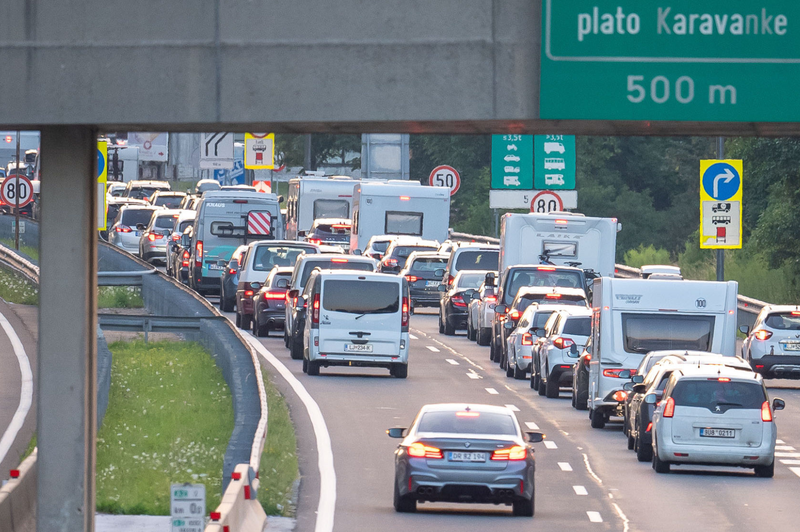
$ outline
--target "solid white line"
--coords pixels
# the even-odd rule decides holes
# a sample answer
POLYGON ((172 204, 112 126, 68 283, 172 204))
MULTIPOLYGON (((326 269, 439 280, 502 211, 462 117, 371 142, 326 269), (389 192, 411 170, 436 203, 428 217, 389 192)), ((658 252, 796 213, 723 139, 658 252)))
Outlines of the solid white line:
POLYGON ((331 440, 323 415, 319 406, 306 389, 287 367, 268 350, 251 334, 247 332, 244 336, 263 358, 273 366, 289 384, 305 406, 309 414, 316 438, 318 454, 318 466, 320 473, 320 492, 317 513, 315 532, 329 532, 333 530, 336 498, 336 481, 331 440))
POLYGON ((556 449, 558 448, 556 443, 554 441, 548 440, 544 440, 544 446, 548 449, 556 449))
POLYGON ((595 511, 586 511, 587 515, 590 521, 590 522, 599 523, 604 522, 600 513, 595 511))
POLYGON ((440 352, 440 350, 435 347, 431 346, 425 346, 427 349, 433 352, 440 352))
POLYGON ((583 496, 588 495, 588 492, 584 486, 573 486, 573 490, 575 491, 576 495, 580 495, 583 496))
POLYGON ((800 467, 790 467, 789 469, 799 477, 800 477, 800 467))
POLYGON ((775 457, 796 458, 800 458, 800 452, 775 452, 774 455, 775 457))
POLYGON ((603 481, 595 474, 589 463, 588 456, 586 453, 583 453, 584 462, 588 472, 596 481, 598 484, 602 485, 603 481))
POLYGON ((780 462, 781 463, 785 465, 800 465, 800 460, 796 459, 781 459, 780 462))
POLYGON ((0 440, 0 462, 4 459, 24 423, 27 414, 32 404, 33 380, 31 366, 22 343, 11 325, 4 316, 0 313, 0 324, 8 337, 13 349, 20 368, 21 379, 20 402, 14 415, 11 421, 0 440))
POLYGON ((566 462, 558 462, 558 465, 562 471, 569 472, 573 471, 573 470, 570 464, 566 462))
POLYGON ((418 340, 419 338, 413 334, 409 333, 409 338, 413 340, 418 340))
POLYGON ((620 518, 622 519, 623 523, 623 532, 628 532, 629 530, 629 526, 630 522, 629 520, 617 503, 612 503, 620 518))
POLYGON ((511 404, 506 404, 505 406, 511 410, 512 411, 517 412, 521 411, 515 405, 511 404))
POLYGON ((458 365, 460 364, 456 361, 452 359, 445 359, 446 361, 447 362, 452 365, 458 365))
POLYGON ((783 444, 786 442, 782 441, 784 440, 778 439, 776 440, 776 444, 783 444))
POLYGON ((775 448, 776 451, 795 451, 795 448, 789 445, 776 445, 775 448))
POLYGON ((539 426, 534 422, 525 422, 525 425, 529 428, 527 429, 532 430, 534 431, 539 430, 539 426))
POLYGON ((499 393, 496 389, 492 388, 485 388, 486 391, 490 394, 494 395, 498 395, 499 393))

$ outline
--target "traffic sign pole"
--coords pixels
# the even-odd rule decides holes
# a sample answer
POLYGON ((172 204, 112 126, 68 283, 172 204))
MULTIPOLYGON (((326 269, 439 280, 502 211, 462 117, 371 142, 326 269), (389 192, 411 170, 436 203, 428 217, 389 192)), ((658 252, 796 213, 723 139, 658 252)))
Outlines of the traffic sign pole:
POLYGON ((16 176, 15 183, 15 191, 16 189, 15 198, 16 198, 15 202, 16 206, 15 211, 15 249, 19 251, 19 225, 20 221, 19 210, 19 183, 20 161, 20 141, 21 131, 17 130, 16 149, 16 165, 15 172, 16 176))
MULTIPOLYGON (((716 249, 716 269, 717 281, 724 281, 724 249, 716 249)), ((717 158, 720 160, 724 159, 724 137, 720 136, 717 143, 717 158)))

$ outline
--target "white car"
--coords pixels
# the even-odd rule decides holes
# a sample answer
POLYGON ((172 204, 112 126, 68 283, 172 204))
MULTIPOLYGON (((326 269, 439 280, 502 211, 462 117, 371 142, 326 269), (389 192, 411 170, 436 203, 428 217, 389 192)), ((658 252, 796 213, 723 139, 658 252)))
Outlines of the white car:
POLYGON ((491 321, 494 314, 494 308, 497 298, 495 294, 495 286, 482 283, 473 296, 469 304, 468 316, 467 333, 468 339, 475 341, 480 345, 488 345, 490 340, 491 332, 491 321))
POLYGON ((559 311, 551 316, 545 326, 545 336, 534 354, 536 358, 532 371, 532 385, 541 395, 545 395, 549 398, 557 398, 562 385, 571 385, 573 370, 576 363, 591 334, 591 322, 592 310, 577 307, 572 309, 559 311))
POLYGON ((139 254, 139 242, 145 226, 149 224, 153 212, 162 209, 146 205, 124 205, 121 207, 115 223, 108 231, 108 242, 132 254, 139 254))
POLYGON ((512 376, 516 379, 524 379, 531 368, 534 345, 540 340, 537 330, 544 331, 544 326, 552 314, 567 307, 559 305, 552 305, 533 303, 522 313, 516 328, 512 331, 507 339, 508 362, 507 375, 512 376))
POLYGON ((507 162, 517 162, 521 160, 520 157, 515 155, 509 154, 504 157, 504 160, 507 162))
POLYGON ((787 378, 800 379, 800 306, 792 305, 766 305, 758 315, 752 330, 746 326, 741 326, 739 331, 748 335, 742 346, 742 355, 751 365, 754 371, 767 378, 787 378))
POLYGON ((774 460, 777 431, 772 412, 785 408, 785 402, 777 398, 770 402, 761 376, 750 371, 725 367, 685 365, 672 372, 660 402, 652 392, 644 397, 646 404, 657 404, 652 420, 653 468, 659 473, 668 473, 673 465, 688 464, 736 466, 754 469, 757 476, 771 478, 774 474, 774 460))

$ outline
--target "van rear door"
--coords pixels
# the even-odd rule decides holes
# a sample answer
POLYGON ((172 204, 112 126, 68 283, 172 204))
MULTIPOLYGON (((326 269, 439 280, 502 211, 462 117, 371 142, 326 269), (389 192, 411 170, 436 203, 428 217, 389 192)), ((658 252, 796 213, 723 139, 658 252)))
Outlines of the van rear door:
POLYGON ((320 353, 329 353, 374 356, 397 356, 400 351, 402 304, 401 283, 396 279, 379 280, 374 277, 353 277, 325 279, 321 291, 321 307, 319 321, 320 353))

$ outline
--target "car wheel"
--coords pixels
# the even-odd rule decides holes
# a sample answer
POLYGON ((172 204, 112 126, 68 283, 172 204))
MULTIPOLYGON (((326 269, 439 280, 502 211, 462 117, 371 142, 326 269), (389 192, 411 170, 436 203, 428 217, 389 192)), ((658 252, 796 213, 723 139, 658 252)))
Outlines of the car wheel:
POLYGON ((289 345, 290 352, 290 357, 294 360, 299 360, 303 358, 303 344, 294 340, 295 339, 290 339, 290 347, 289 345))
POLYGON ((227 298, 225 298, 221 296, 220 298, 220 302, 221 310, 222 310, 226 312, 233 312, 235 303, 231 301, 227 298))
POLYGON ((441 310, 440 311, 438 316, 439 316, 438 322, 439 320, 439 333, 442 334, 444 333, 444 326, 443 324, 441 310))
POLYGON ((576 409, 581 410, 588 410, 588 386, 585 382, 586 378, 585 374, 579 370, 578 371, 577 380, 576 384, 577 388, 574 393, 576 394, 575 405, 576 409), (581 377, 583 374, 583 378, 581 377))
POLYGON ((250 328, 251 326, 252 320, 252 316, 248 315, 242 315, 240 319, 241 323, 241 328, 246 330, 250 328))
POLYGON ((235 323, 236 327, 241 328, 241 315, 237 312, 235 316, 235 323))
POLYGON ((522 380, 526 378, 527 372, 523 370, 522 370, 515 365, 514 369, 513 378, 516 380, 522 380))
POLYGON ((482 328, 477 331, 477 336, 476 340, 478 345, 485 346, 490 345, 491 333, 490 329, 486 328, 482 328))
POLYGON ((308 360, 304 358, 302 362, 302 367, 303 373, 307 373, 308 371, 308 360))
POLYGON ((635 439, 633 436, 629 435, 627 437, 627 449, 630 450, 635 450, 635 439))
POLYGON ((490 358, 489 356, 490 361, 494 362, 496 360, 495 349, 495 343, 492 341, 490 341, 490 358))
POLYGON ((541 381, 538 369, 534 367, 532 367, 531 382, 531 388, 535 390, 538 390, 541 385, 541 381))
POLYGON ((452 336, 455 335, 455 327, 454 327, 450 324, 445 316, 443 322, 444 320, 443 329, 443 333, 448 336, 452 336))
POLYGON ((514 371, 515 369, 510 362, 506 359, 506 376, 510 378, 514 376, 514 371))
POLYGON ((286 326, 284 326, 284 332, 283 336, 284 342, 285 347, 289 348, 289 339, 286 326))
POLYGON ((595 410, 590 410, 590 422, 592 428, 601 429, 605 427, 605 417, 602 413, 595 410))
POLYGON ((408 372, 408 364, 393 364, 391 371, 392 375, 397 378, 403 379, 407 378, 408 372))
POLYGON ((307 364, 307 374, 311 376, 315 376, 319 375, 320 371, 320 366, 319 362, 313 361, 308 361, 307 364))
POLYGON ((530 499, 513 500, 512 506, 512 511, 514 516, 523 517, 530 517, 534 516, 535 505, 534 500, 534 496, 530 499))
MULTIPOLYGON (((640 462, 648 462, 652 460, 653 456, 653 450, 651 445, 646 445, 641 441, 641 437, 637 435, 634 439, 635 440, 633 446, 636 451, 637 460, 640 462)), ((636 432, 639 434, 640 430, 636 432)))
POLYGON ((393 504, 396 511, 402 513, 411 513, 416 512, 417 506, 417 501, 408 495, 400 497, 397 479, 395 479, 394 486, 394 491, 393 504))
POLYGON ((559 398, 559 384, 557 380, 551 375, 547 378, 546 387, 546 392, 545 394, 547 398, 559 398))
POLYGON ((756 466, 754 469, 756 476, 764 478, 773 478, 774 474, 774 458, 773 461, 770 465, 766 466, 756 466))
POLYGON ((652 454, 652 466, 654 470, 658 473, 670 473, 670 464, 666 462, 660 460, 655 449, 652 454))

